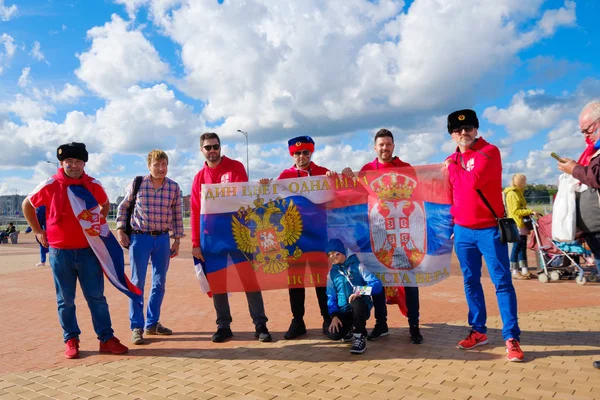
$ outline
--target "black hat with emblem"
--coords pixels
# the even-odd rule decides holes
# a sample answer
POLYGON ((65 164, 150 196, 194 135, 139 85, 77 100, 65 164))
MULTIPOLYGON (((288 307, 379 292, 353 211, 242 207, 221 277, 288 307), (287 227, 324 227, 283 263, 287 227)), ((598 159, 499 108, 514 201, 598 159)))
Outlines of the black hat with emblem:
POLYGON ((70 142, 72 143, 63 144, 57 148, 57 158, 60 162, 66 159, 73 158, 88 162, 88 153, 85 144, 76 142, 70 142))
POLYGON ((452 134, 452 130, 465 126, 474 126, 475 128, 479 128, 479 123, 476 112, 470 109, 464 109, 453 112, 449 114, 447 120, 447 124, 448 132, 452 134))

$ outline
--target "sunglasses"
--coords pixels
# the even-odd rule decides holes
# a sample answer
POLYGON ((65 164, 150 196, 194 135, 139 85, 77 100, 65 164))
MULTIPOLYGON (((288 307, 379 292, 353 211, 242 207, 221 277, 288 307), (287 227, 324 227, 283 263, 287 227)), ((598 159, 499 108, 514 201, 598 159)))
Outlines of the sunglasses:
POLYGON ((585 135, 588 134, 592 133, 594 132, 589 132, 590 128, 599 121, 600 121, 600 118, 597 119, 589 125, 588 126, 587 128, 581 130, 581 133, 585 135))
POLYGON ((306 150, 302 150, 304 151, 299 151, 292 153, 295 154, 293 155, 299 157, 297 156, 303 155, 307 157, 310 155, 310 151, 306 150))
POLYGON ((463 129, 466 133, 471 133, 475 128, 475 127, 471 125, 468 125, 453 129, 452 128, 452 133, 457 134, 458 134, 462 133, 463 129))
POLYGON ((208 151, 215 150, 219 150, 220 146, 219 144, 216 144, 212 145, 207 145, 203 146, 204 150, 208 152, 208 151))

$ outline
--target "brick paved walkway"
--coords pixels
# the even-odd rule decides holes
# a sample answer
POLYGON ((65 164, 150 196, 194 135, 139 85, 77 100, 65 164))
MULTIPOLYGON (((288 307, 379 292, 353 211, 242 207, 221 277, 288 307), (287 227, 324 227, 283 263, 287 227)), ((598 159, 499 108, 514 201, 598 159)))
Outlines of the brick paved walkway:
MULTIPOLYGON (((182 256, 174 259, 169 275, 162 322, 175 331, 174 336, 148 340, 148 344, 134 347, 124 356, 99 355, 87 307, 80 292, 77 301, 79 322, 83 332, 81 339, 82 359, 64 360, 51 275, 48 267, 33 267, 38 257, 34 239, 21 234, 19 245, 0 245, 0 319, 3 331, 0 352, 0 399, 27 398, 145 399, 272 398, 377 398, 386 399, 417 398, 480 399, 484 398, 559 399, 600 399, 600 372, 591 368, 592 359, 600 359, 600 284, 577 285, 572 281, 563 281, 544 285, 536 281, 515 281, 518 294, 523 347, 526 352, 526 362, 519 364, 506 362, 492 284, 486 279, 484 283, 488 304, 490 344, 471 351, 458 350, 455 343, 465 335, 466 308, 460 276, 455 274, 443 283, 421 290, 421 312, 425 344, 418 346, 408 344, 407 322, 394 307, 389 307, 391 335, 376 342, 369 342, 367 352, 360 356, 349 355, 347 344, 327 342, 319 331, 318 307, 311 288, 307 295, 307 322, 310 332, 303 340, 287 341, 282 338, 291 318, 286 291, 264 292, 269 326, 276 342, 259 344, 255 339, 244 295, 235 293, 231 297, 234 340, 218 345, 209 341, 216 325, 211 300, 199 292, 187 247, 182 256)), ((116 335, 127 345, 129 341, 127 298, 108 285, 106 290, 116 335)))

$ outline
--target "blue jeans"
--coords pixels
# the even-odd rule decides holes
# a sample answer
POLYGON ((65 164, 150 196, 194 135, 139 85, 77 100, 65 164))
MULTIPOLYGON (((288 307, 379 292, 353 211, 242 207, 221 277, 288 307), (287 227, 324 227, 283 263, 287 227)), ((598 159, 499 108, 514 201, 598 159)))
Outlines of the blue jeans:
POLYGON ((479 229, 471 229, 455 225, 454 230, 454 244, 457 257, 463 274, 465 294, 469 309, 468 322, 474 331, 481 333, 487 333, 486 325, 487 315, 484 295, 481 283, 482 255, 486 262, 490 277, 496 289, 496 296, 503 324, 502 332, 504 340, 512 338, 520 342, 520 330, 518 324, 516 293, 512 282, 509 264, 507 245, 500 242, 498 227, 479 229))
POLYGON ((40 261, 44 263, 46 262, 46 256, 48 252, 48 248, 45 247, 41 245, 39 245, 40 249, 40 261))
POLYGON ((513 244, 510 258, 510 262, 527 261, 527 256, 526 252, 527 248, 527 235, 520 235, 520 241, 513 244))
POLYGON ((599 276, 600 274, 600 233, 584 233, 583 236, 584 239, 588 245, 594 257, 599 276))
POLYGON ((153 236, 149 234, 132 234, 129 251, 132 273, 131 282, 142 291, 141 301, 137 301, 129 300, 130 310, 130 327, 132 330, 136 328, 148 328, 154 325, 159 321, 161 306, 164 298, 166 282, 166 277, 170 262, 170 241, 168 232, 157 236, 153 236), (149 259, 152 261, 152 285, 148 303, 146 315, 147 318, 144 326, 143 299, 143 295, 149 259))
POLYGON ((99 340, 104 343, 115 335, 112 328, 108 304, 104 295, 104 276, 99 262, 91 248, 77 249, 63 249, 49 248, 50 264, 53 274, 58 307, 58 316, 63 332, 63 337, 65 342, 72 338, 78 338, 81 332, 77 324, 75 300, 76 288, 78 278, 83 293, 91 313, 93 326, 99 340))

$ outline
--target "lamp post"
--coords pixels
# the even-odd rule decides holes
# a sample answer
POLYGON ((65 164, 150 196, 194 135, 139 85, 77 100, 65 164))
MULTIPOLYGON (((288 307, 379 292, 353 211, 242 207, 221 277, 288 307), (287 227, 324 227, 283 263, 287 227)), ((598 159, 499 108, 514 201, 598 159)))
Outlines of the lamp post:
POLYGON ((239 132, 243 134, 245 136, 246 140, 246 154, 247 152, 246 161, 246 168, 248 175, 249 178, 250 176, 249 164, 248 147, 248 132, 238 129, 237 132, 239 132))
POLYGON ((59 164, 58 161, 54 162, 53 161, 45 160, 46 163, 50 163, 51 164, 56 165, 57 169, 59 168, 59 164))

